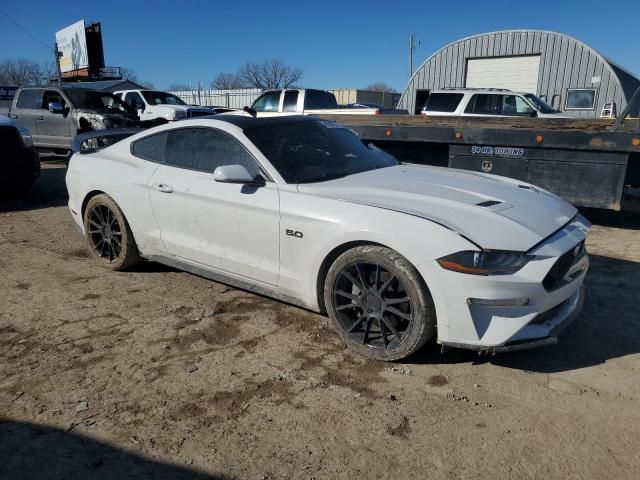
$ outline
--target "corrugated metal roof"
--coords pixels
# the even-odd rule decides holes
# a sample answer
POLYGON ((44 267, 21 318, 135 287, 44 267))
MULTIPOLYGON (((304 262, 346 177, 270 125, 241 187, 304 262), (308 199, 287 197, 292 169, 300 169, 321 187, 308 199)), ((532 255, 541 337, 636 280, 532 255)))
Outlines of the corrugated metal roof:
POLYGON ((604 102, 615 101, 619 111, 625 107, 631 91, 640 86, 640 80, 604 57, 599 53, 579 40, 561 33, 541 30, 527 30, 523 29, 492 32, 469 36, 446 45, 425 60, 412 76, 400 100, 398 108, 406 108, 411 112, 415 110, 416 90, 433 90, 446 87, 465 87, 467 60, 471 58, 484 58, 510 56, 535 55, 541 56, 537 89, 534 93, 545 96, 549 103, 556 101, 562 108, 566 100, 567 88, 597 88, 597 102, 595 110, 575 112, 585 116, 597 116, 604 102), (625 72, 625 79, 619 75, 620 70, 625 72))
POLYGON ((134 82, 124 79, 126 80, 108 80, 104 81, 82 82, 72 82, 64 83, 62 86, 76 88, 82 88, 94 90, 99 90, 110 91, 122 89, 144 89, 144 87, 134 82))

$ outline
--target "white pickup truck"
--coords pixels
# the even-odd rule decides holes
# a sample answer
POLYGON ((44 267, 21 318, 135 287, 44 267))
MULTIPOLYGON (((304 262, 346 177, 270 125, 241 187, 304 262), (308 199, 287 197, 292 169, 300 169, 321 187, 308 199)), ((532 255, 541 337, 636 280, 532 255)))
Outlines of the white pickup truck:
POLYGON ((137 110, 140 120, 143 125, 152 125, 201 116, 210 115, 216 113, 209 108, 196 106, 187 105, 184 101, 175 95, 166 92, 151 90, 121 90, 113 93, 120 98, 126 103, 137 110))
POLYGON ((278 89, 264 91, 253 103, 251 107, 256 113, 258 117, 262 117, 282 115, 309 115, 318 114, 331 115, 336 114, 359 115, 374 115, 382 113, 380 108, 345 106, 339 106, 334 95, 324 90, 308 89, 278 89))

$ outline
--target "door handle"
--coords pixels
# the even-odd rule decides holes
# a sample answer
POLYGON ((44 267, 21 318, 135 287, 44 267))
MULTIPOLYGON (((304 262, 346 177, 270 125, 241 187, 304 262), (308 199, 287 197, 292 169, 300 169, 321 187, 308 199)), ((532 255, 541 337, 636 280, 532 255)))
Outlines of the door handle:
POLYGON ((18 115, 14 114, 10 114, 9 117, 13 119, 18 119, 18 115))
POLYGON ((44 119, 44 117, 42 116, 38 116, 36 119, 39 121, 43 121, 44 119))
POLYGON ((153 185, 154 187, 155 188, 161 192, 166 193, 172 193, 174 190, 172 186, 166 184, 158 183, 160 184, 155 184, 153 185))

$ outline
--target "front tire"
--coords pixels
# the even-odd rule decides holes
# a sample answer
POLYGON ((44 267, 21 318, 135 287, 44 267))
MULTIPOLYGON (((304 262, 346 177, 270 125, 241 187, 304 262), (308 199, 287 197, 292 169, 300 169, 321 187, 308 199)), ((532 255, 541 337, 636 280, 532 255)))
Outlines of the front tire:
POLYGON ((432 299, 421 276, 409 261, 393 250, 385 247, 369 245, 352 248, 339 256, 330 268, 325 279, 324 292, 325 307, 343 341, 361 354, 373 359, 391 361, 405 358, 420 349, 436 333, 436 316, 432 299))
POLYGON ((140 262, 140 256, 132 232, 122 212, 115 202, 107 194, 100 194, 91 198, 86 207, 84 215, 84 227, 86 236, 92 256, 98 260, 105 268, 116 271, 123 270, 140 262))

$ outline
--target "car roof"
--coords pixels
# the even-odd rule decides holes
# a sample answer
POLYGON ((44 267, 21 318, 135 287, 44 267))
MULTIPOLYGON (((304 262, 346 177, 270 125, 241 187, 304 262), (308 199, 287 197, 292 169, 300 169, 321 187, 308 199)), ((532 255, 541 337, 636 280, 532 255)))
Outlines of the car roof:
POLYGON ((198 117, 198 120, 207 119, 222 121, 232 124, 244 130, 263 125, 274 125, 292 123, 308 122, 310 123, 320 120, 316 118, 302 115, 263 117, 257 118, 247 114, 243 115, 228 113, 224 113, 215 115, 198 117))
POLYGON ((431 94, 440 93, 472 93, 495 94, 502 94, 507 93, 511 94, 526 95, 532 92, 527 92, 513 91, 508 89, 494 88, 445 88, 443 89, 434 90, 431 94))

